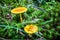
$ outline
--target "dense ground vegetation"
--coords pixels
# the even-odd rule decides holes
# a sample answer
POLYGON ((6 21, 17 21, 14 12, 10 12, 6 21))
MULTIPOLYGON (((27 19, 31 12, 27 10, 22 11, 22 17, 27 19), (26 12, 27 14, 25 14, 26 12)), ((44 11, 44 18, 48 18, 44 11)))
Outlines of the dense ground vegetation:
POLYGON ((23 40, 27 39, 26 40, 28 39, 31 40, 40 40, 38 39, 45 40, 56 40, 60 38, 60 4, 59 0, 0 0, 0 39, 14 39, 12 40, 16 39, 18 40, 18 39, 23 40), (28 11, 27 9, 27 13, 26 11, 23 15, 22 13, 23 21, 24 22, 20 23, 19 16, 19 15, 12 14, 11 11, 13 8, 19 7, 20 6, 27 7, 28 11), (29 24, 33 24, 38 26, 38 28, 39 28, 37 33, 35 33, 31 36, 30 36, 24 31, 24 27, 29 24))

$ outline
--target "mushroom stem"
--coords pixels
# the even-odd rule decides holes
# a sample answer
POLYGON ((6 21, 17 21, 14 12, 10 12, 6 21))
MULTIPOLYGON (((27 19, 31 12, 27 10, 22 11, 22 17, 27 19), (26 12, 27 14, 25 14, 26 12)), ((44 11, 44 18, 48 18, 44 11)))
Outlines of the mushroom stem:
POLYGON ((22 22, 22 15, 20 13, 20 22, 22 22))
POLYGON ((28 34, 30 38, 31 36, 32 38, 32 34, 28 34))

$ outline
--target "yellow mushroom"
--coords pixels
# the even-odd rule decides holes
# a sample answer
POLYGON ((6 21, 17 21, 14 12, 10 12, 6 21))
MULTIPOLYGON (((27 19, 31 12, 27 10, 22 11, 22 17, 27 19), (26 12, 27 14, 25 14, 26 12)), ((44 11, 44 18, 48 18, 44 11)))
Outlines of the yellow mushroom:
POLYGON ((35 25, 31 25, 33 24, 29 25, 26 25, 24 28, 25 32, 30 33, 28 34, 32 34, 38 31, 38 27, 35 25))
POLYGON ((27 11, 27 8, 23 7, 18 7, 13 9, 12 8, 11 13, 18 14, 20 14, 20 20, 22 23, 22 17, 21 13, 23 13, 27 11))

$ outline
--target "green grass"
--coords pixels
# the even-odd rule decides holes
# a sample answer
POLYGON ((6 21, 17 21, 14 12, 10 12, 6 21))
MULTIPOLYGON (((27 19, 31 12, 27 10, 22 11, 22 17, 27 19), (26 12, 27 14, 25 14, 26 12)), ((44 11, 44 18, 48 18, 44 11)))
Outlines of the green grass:
MULTIPOLYGON (((45 0, 41 1, 41 5, 40 3, 37 7, 32 7, 35 5, 31 3, 36 2, 34 0, 26 1, 28 0, 17 0, 19 1, 15 0, 8 0, 10 1, 4 0, 0 0, 0 40, 1 38, 8 39, 12 39, 12 40, 16 39, 19 40, 17 39, 23 40, 27 39, 36 40, 37 39, 38 40, 38 39, 43 37, 44 39, 42 40, 53 40, 55 37, 57 39, 58 36, 60 36, 60 32, 59 34, 60 30, 59 32, 60 28, 60 15, 59 17, 60 13, 60 2, 56 2, 58 1, 54 2, 52 1, 48 2, 44 1, 45 0), (13 8, 20 7, 18 6, 23 6, 28 8, 28 11, 22 14, 23 18, 23 22, 21 23, 20 24, 19 15, 12 14, 11 11, 13 8), (24 27, 29 24, 32 24, 37 25, 39 29, 38 32, 33 34, 31 38, 24 30, 24 27), (44 10, 39 10, 42 9, 44 10), (9 17, 8 15, 9 13, 9 17), (43 3, 44 2, 46 3, 43 3), (38 7, 39 7, 39 8, 38 9, 38 7), (7 19, 7 17, 8 17, 8 18, 7 19)), ((36 4, 37 4, 38 3, 36 3, 36 4)))

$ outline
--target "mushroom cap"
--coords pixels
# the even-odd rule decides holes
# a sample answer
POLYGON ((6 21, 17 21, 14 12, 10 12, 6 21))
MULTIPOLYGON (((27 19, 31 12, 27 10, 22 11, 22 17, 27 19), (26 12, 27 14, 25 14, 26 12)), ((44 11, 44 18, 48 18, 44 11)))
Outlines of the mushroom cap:
POLYGON ((28 34, 32 34, 38 31, 38 27, 35 25, 26 25, 24 28, 25 32, 30 33, 28 34))
POLYGON ((27 11, 27 8, 23 7, 18 7, 11 10, 11 12, 15 14, 19 14, 27 11))

